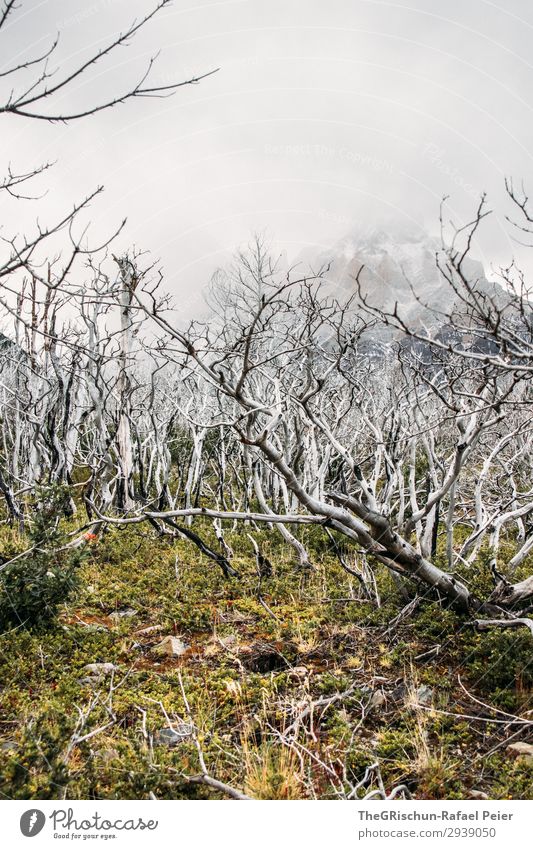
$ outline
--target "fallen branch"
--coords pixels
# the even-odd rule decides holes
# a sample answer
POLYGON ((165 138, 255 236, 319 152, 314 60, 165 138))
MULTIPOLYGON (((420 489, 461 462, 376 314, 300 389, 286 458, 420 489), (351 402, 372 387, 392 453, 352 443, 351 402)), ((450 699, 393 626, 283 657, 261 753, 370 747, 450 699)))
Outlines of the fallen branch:
POLYGON ((431 713, 436 713, 459 719, 465 719, 484 722, 491 724, 508 725, 519 725, 527 727, 533 726, 533 720, 528 720, 519 716, 514 719, 497 719, 489 717, 479 716, 453 712, 448 711, 431 706, 423 705, 419 703, 414 703, 410 706, 414 709, 418 709, 427 711, 431 713))
POLYGON ((474 620, 473 624, 478 631, 486 631, 495 628, 514 628, 525 627, 529 629, 533 636, 533 620, 528 618, 516 618, 503 620, 496 619, 486 620, 474 620))

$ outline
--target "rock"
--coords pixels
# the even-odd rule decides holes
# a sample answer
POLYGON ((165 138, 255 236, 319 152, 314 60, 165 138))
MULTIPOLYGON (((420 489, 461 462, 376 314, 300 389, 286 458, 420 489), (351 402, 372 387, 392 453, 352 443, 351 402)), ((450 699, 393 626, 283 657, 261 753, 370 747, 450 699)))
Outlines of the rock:
MULTIPOLYGON (((439 248, 437 240, 416 226, 387 222, 387 226, 379 226, 358 232, 354 230, 332 247, 318 254, 312 248, 309 254, 304 253, 298 258, 311 266, 329 267, 325 292, 338 298, 340 293, 353 293, 353 281, 356 274, 363 295, 370 304, 391 313, 400 303, 402 317, 413 326, 425 325, 429 328, 440 328, 437 319, 439 310, 448 315, 456 299, 452 288, 444 286, 434 257, 439 248)), ((480 262, 465 258, 464 270, 470 281, 475 281, 475 288, 481 298, 493 297, 498 302, 503 291, 496 283, 488 282, 480 262)), ((373 340, 377 340, 391 329, 372 329, 373 340)))
POLYGON ((84 670, 94 676, 100 677, 109 675, 113 672, 118 671, 119 667, 112 663, 92 663, 84 666, 84 670))
POLYGON ((220 639, 220 642, 224 648, 229 649, 237 644, 237 637, 234 633, 227 636, 220 639))
POLYGON ((157 745, 162 745, 170 747, 174 746, 188 739, 192 736, 194 729, 192 725, 188 723, 179 723, 174 728, 166 727, 161 729, 154 734, 154 743, 157 745))
POLYGON ((152 625, 141 629, 134 632, 136 636, 146 636, 157 633, 163 630, 162 625, 152 625))
POLYGON ((469 792, 469 798, 479 800, 488 800, 489 796, 485 793, 482 791, 475 789, 471 789, 469 792))
POLYGON ((386 702, 386 697, 382 691, 378 690, 373 693, 370 699, 369 706, 370 709, 378 709, 384 706, 386 702))
POLYGON ((290 669, 289 674, 291 677, 301 678, 305 678, 308 674, 308 669, 304 666, 297 666, 290 669))
POLYGON ((173 657, 179 657, 186 653, 186 652, 190 647, 180 639, 174 636, 167 636, 152 650, 158 654, 167 655, 173 657))
POLYGON ((429 687, 425 685, 421 685, 416 691, 416 700, 419 704, 423 706, 428 706, 432 704, 433 698, 433 690, 429 687))
POLYGON ((506 747, 506 751, 512 756, 526 759, 529 762, 533 762, 533 745, 523 742, 516 742, 511 744, 506 747))
POLYGON ((132 608, 125 608, 116 611, 110 614, 110 619, 117 622, 124 618, 131 618, 137 615, 138 611, 132 608))
POLYGON ((18 747, 16 742, 12 740, 5 740, 0 745, 0 751, 8 753, 12 751, 16 751, 18 747))

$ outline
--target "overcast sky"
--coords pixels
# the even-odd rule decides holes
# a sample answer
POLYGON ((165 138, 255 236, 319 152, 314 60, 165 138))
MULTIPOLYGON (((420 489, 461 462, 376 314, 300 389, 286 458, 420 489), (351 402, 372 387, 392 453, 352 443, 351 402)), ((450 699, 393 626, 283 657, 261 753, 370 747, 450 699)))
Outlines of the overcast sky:
MULTIPOLYGON (((126 214, 129 220, 120 247, 134 243, 162 258, 168 286, 191 304, 211 272, 255 231, 267 232, 276 248, 294 257, 310 246, 322 251, 340 238, 368 226, 369 221, 398 219, 436 231, 440 198, 446 193, 458 222, 470 216, 483 189, 498 212, 477 249, 485 262, 506 260, 514 249, 505 234, 503 179, 506 174, 525 179, 532 191, 533 6, 526 0, 395 0, 230 0, 226 3, 177 0, 126 48, 119 51, 57 104, 66 108, 93 102, 138 77, 151 53, 162 50, 152 79, 161 85, 220 67, 220 72, 194 87, 182 88, 169 100, 140 100, 65 127, 30 122, 11 116, 0 118, 1 165, 9 161, 19 169, 50 158, 58 162, 45 181, 50 193, 37 205, 24 205, 23 221, 51 217, 102 182, 107 190, 91 210, 96 235, 110 229, 126 214)), ((58 58, 69 68, 150 7, 150 0, 24 0, 0 40, 0 66, 11 57, 30 56, 61 30, 58 58)))

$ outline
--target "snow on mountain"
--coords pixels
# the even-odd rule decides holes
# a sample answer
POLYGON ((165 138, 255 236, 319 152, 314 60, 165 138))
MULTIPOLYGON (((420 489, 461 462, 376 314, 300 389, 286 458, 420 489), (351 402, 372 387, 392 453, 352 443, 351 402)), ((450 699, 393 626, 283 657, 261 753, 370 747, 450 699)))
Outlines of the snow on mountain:
MULTIPOLYGON (((454 292, 443 278, 436 264, 436 255, 440 248, 440 242, 422 230, 405 228, 397 225, 361 234, 352 234, 342 239, 330 250, 323 252, 310 263, 314 269, 328 265, 326 292, 343 299, 357 291, 356 278, 358 274, 362 295, 367 299, 369 304, 389 312, 397 305, 401 316, 414 327, 433 326, 439 321, 434 311, 448 313, 456 300, 454 292)), ((481 263, 469 259, 464 265, 469 279, 480 291, 494 291, 494 285, 487 280, 481 263)))

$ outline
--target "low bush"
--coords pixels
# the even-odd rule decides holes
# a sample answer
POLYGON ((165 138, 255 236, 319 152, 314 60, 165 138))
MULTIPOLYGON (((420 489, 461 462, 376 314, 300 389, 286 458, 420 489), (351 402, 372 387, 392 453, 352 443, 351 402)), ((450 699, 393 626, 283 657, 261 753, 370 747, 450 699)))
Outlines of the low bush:
POLYGON ((0 633, 18 626, 32 628, 45 625, 54 619, 60 606, 72 596, 78 586, 77 571, 84 555, 84 549, 65 547, 66 541, 65 533, 61 528, 61 519, 65 513, 68 492, 64 487, 56 486, 38 491, 30 508, 32 513, 25 539, 26 553, 0 568, 0 633))

